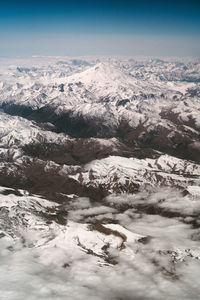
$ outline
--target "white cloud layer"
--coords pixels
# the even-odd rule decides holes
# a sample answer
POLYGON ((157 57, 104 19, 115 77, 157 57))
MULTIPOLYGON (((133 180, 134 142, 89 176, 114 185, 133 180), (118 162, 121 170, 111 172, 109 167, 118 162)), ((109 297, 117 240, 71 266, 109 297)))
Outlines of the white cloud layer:
POLYGON ((144 192, 134 195, 109 196, 106 200, 104 206, 91 202, 86 198, 73 199, 66 205, 65 209, 70 212, 67 226, 54 222, 46 223, 45 215, 48 209, 57 209, 54 203, 46 201, 34 196, 1 195, 1 229, 5 236, 0 237, 0 261, 1 265, 0 280, 1 300, 37 299, 62 300, 70 299, 77 300, 112 300, 121 299, 125 300, 146 299, 164 300, 169 299, 198 299, 200 292, 199 282, 200 268, 200 260, 199 229, 193 227, 184 220, 185 216, 192 218, 191 212, 188 208, 190 203, 198 209, 199 195, 183 197, 178 190, 163 189, 158 191, 144 192), (104 219, 108 214, 113 222, 117 222, 121 225, 114 225, 110 224, 105 226, 126 235, 125 248, 120 250, 116 247, 121 237, 113 235, 106 235, 96 230, 89 230, 86 222, 104 219), (180 216, 170 217, 162 216, 162 211, 158 210, 156 214, 149 214, 139 210, 138 205, 143 203, 147 205, 153 204, 168 209, 169 213, 178 210, 180 216), (105 262, 101 252, 102 245, 108 245, 109 256, 116 264, 105 262), (131 240, 135 233, 149 238, 143 242, 131 240), (115 202, 121 204, 114 209, 112 207, 115 202), (82 209, 77 209, 82 202, 82 209), (43 210, 43 217, 38 213, 43 210), (128 205, 124 209, 123 205, 128 205))

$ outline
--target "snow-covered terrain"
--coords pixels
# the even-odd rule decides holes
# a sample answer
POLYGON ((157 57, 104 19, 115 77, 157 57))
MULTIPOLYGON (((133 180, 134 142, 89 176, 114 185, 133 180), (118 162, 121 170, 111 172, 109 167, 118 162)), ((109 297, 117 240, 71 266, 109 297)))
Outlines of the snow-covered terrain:
POLYGON ((200 266, 200 115, 200 61, 196 59, 163 59, 120 57, 33 57, 29 59, 0 59, 0 261, 1 267, 0 284, 1 300, 40 299, 93 299, 121 300, 136 299, 198 299, 200 292, 199 284, 200 266))

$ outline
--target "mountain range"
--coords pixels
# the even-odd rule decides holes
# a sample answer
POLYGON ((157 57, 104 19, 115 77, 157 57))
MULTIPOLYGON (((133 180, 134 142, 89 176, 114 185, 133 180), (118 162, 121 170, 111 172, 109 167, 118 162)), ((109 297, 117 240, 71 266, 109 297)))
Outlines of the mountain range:
POLYGON ((189 58, 100 57, 35 57, 30 58, 0 59, 0 235, 2 266, 7 281, 11 280, 10 286, 12 293, 0 285, 3 299, 21 299, 27 296, 28 284, 20 291, 13 282, 20 286, 20 278, 26 278, 27 274, 32 283, 33 292, 28 299, 66 299, 66 295, 71 299, 198 299, 200 290, 198 282, 200 253, 200 118, 200 60, 189 58), (40 269, 46 289, 38 288, 38 273, 40 269), (148 293, 142 288, 145 279, 148 293), (54 288, 49 285, 51 280, 56 282, 54 288), (26 268, 21 268, 24 256, 26 268), (14 278, 8 270, 13 270, 14 278))

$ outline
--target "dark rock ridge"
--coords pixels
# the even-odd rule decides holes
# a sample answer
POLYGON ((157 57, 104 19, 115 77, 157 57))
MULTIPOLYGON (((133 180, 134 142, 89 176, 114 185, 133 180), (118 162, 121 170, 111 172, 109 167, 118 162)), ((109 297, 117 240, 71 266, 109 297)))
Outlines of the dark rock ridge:
POLYGON ((66 133, 72 137, 81 137, 85 138, 94 137, 107 138, 115 136, 115 129, 104 125, 101 119, 93 118, 87 120, 81 115, 76 115, 71 111, 67 111, 59 114, 55 113, 56 108, 51 106, 47 106, 34 110, 30 107, 22 105, 12 104, 3 104, 2 107, 5 113, 12 115, 19 116, 41 123, 49 122, 55 125, 54 131, 58 133, 66 133))
MULTIPOLYGON (((188 159, 200 163, 200 148, 193 146, 195 141, 199 141, 200 136, 199 129, 192 118, 185 122, 179 120, 178 115, 166 111, 161 113, 162 118, 171 121, 175 129, 168 129, 164 127, 159 123, 150 131, 146 125, 146 122, 141 123, 135 128, 131 127, 128 120, 122 119, 116 127, 105 125, 103 119, 91 118, 87 118, 82 115, 78 115, 72 111, 63 112, 59 114, 55 113, 56 107, 47 106, 34 110, 30 107, 13 104, 7 104, 3 103, 2 107, 6 113, 23 117, 35 121, 39 124, 50 123, 55 126, 49 129, 58 133, 63 132, 75 138, 89 138, 93 137, 104 138, 108 138, 117 137, 124 145, 124 149, 127 147, 132 149, 137 148, 147 149, 148 148, 163 152, 179 158, 188 159), (195 131, 188 130, 185 125, 190 128, 197 130, 195 131)), ((58 153, 63 151, 59 147, 54 146, 54 150, 52 149, 53 145, 49 151, 54 151, 58 153)), ((34 153, 37 152, 36 145, 32 147, 34 153)), ((107 150, 104 156, 105 158, 109 153, 110 149, 107 150)), ((84 154, 88 157, 87 151, 83 150, 84 154)), ((30 152, 30 147, 23 150, 30 152)), ((103 157, 97 153, 96 158, 103 157)), ((68 161, 73 162, 74 158, 72 157, 68 161)), ((84 146, 79 145, 82 150, 84 146)), ((77 143, 81 144, 80 139, 77 143)), ((66 148, 70 147, 66 144, 66 148)))

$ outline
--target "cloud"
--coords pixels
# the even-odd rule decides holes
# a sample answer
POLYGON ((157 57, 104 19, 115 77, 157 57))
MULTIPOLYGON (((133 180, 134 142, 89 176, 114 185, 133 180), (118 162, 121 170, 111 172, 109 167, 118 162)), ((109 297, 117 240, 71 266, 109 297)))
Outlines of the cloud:
POLYGON ((62 209, 70 210, 70 218, 75 221, 68 220, 66 225, 55 223, 53 218, 60 206, 34 196, 7 194, 1 195, 4 207, 0 212, 0 217, 2 221, 0 240, 0 261, 1 267, 0 280, 1 300, 39 299, 64 300, 68 299, 79 300, 112 300, 121 299, 125 300, 144 299, 164 300, 169 299, 198 299, 200 291, 199 283, 200 265, 199 229, 194 228, 179 216, 163 216, 161 206, 170 211, 178 210, 180 214, 190 216, 191 212, 189 209, 190 203, 198 209, 199 195, 183 196, 178 189, 164 189, 144 191, 131 195, 111 195, 105 199, 104 206, 94 202, 90 202, 88 198, 75 198, 66 203, 62 209), (119 250, 114 243, 120 236, 104 235, 97 230, 88 228, 89 224, 76 219, 88 218, 88 222, 105 219, 105 212, 113 222, 121 225, 108 225, 112 228, 126 228, 132 234, 136 233, 150 238, 138 242, 125 240, 125 248, 119 250), (146 207, 157 204, 160 208, 152 213, 142 208, 143 203, 146 207), (102 245, 106 246, 110 260, 105 261, 102 255, 102 245), (46 222, 47 215, 50 222, 46 222), (39 211, 43 212, 42 216, 39 211))

